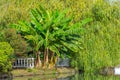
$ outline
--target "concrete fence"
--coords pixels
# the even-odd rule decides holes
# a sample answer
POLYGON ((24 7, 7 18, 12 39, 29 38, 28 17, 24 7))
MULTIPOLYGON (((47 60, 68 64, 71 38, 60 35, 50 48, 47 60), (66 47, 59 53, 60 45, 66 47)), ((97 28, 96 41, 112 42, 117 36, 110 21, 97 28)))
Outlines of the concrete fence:
POLYGON ((34 58, 17 58, 15 62, 13 62, 12 67, 15 68, 33 68, 34 66, 34 58))

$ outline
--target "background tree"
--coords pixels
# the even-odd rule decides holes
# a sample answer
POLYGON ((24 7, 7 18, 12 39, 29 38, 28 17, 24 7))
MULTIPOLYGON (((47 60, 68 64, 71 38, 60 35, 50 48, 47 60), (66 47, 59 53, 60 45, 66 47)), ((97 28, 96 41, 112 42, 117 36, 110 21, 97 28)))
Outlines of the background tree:
POLYGON ((91 13, 86 15, 90 16, 92 13, 93 20, 90 24, 85 27, 85 31, 86 30, 84 34, 80 34, 84 36, 80 39, 84 40, 82 41, 82 45, 84 46, 82 50, 80 50, 78 55, 75 55, 80 57, 74 57, 72 64, 77 67, 77 65, 80 69, 84 69, 87 73, 87 71, 93 72, 102 68, 107 67, 113 67, 118 65, 119 64, 120 52, 119 54, 120 48, 119 49, 120 40, 119 42, 120 36, 119 37, 120 30, 120 26, 119 28, 120 22, 119 24, 120 16, 120 11, 119 6, 118 6, 115 4, 111 5, 100 0, 96 1, 93 6, 89 8, 90 12, 91 13))
POLYGON ((28 44, 26 42, 21 36, 21 35, 16 33, 15 29, 5 29, 3 33, 4 33, 4 41, 8 42, 12 47, 14 49, 14 53, 16 57, 23 57, 27 56, 27 53, 29 50, 28 44))

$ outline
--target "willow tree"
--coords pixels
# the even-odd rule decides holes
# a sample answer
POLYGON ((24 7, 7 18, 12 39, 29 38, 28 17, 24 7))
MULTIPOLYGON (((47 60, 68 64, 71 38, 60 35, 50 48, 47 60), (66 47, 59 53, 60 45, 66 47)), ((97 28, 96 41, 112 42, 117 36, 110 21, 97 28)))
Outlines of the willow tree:
POLYGON ((60 56, 60 50, 67 49, 67 50, 69 49, 75 52, 77 51, 78 47, 75 43, 75 42, 79 40, 80 36, 79 34, 81 31, 82 30, 81 27, 83 25, 90 21, 90 19, 88 18, 82 21, 77 23, 71 24, 69 23, 72 21, 73 17, 65 17, 66 11, 66 10, 59 12, 58 10, 52 11, 51 12, 44 9, 43 7, 39 6, 39 8, 33 9, 32 9, 30 13, 31 17, 31 21, 29 22, 21 21, 17 24, 13 25, 13 27, 17 29, 24 37, 25 38, 32 44, 34 52, 35 52, 36 56, 36 67, 40 66, 41 63, 40 58, 39 51, 44 52, 44 58, 43 65, 44 69, 49 63, 49 59, 48 57, 50 53, 52 54, 50 63, 51 61, 52 63, 53 55, 54 57, 56 53, 57 56, 60 56))

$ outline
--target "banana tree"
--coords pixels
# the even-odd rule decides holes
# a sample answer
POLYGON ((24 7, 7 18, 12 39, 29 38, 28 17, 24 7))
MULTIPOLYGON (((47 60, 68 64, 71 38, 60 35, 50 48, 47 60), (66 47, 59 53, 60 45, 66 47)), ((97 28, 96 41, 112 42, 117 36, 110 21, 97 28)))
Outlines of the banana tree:
POLYGON ((41 63, 39 53, 40 50, 43 49, 44 55, 43 66, 44 68, 48 66, 50 61, 50 63, 53 63, 53 60, 55 65, 56 60, 60 54, 61 49, 62 50, 64 51, 71 50, 75 52, 77 52, 78 48, 78 45, 75 44, 79 39, 80 38, 81 26, 84 25, 90 21, 90 19, 88 18, 84 20, 81 21, 83 22, 73 23, 75 24, 70 24, 72 21, 73 17, 71 16, 68 18, 65 17, 66 10, 65 10, 62 12, 58 12, 58 10, 52 11, 51 12, 44 9, 43 7, 39 6, 39 8, 33 9, 32 9, 30 13, 31 17, 31 21, 29 22, 21 21, 17 24, 13 25, 13 27, 17 29, 28 41, 33 47, 33 49, 36 55, 36 67, 40 66, 41 63), (53 59, 54 56, 56 59, 53 59), (50 58, 49 60, 49 56, 50 54, 50 58))
POLYGON ((41 65, 41 61, 39 55, 40 57, 40 51, 39 50, 42 44, 41 36, 37 33, 37 29, 34 28, 32 24, 24 21, 23 23, 23 21, 19 21, 18 24, 13 24, 12 27, 16 28, 18 32, 18 33, 22 34, 22 35, 26 40, 27 38, 28 43, 33 47, 33 52, 34 52, 36 56, 35 67, 40 67, 41 65))

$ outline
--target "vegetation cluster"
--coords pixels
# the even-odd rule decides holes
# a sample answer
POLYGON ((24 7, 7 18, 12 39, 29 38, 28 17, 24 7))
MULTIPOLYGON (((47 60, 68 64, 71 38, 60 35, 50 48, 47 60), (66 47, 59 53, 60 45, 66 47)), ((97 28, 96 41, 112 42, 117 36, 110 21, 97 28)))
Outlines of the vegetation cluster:
POLYGON ((119 2, 116 2, 110 3, 104 0, 48 0, 0 0, 0 12, 1 10, 0 17, 0 56, 0 70, 4 72, 5 71, 9 69, 7 68, 12 68, 11 65, 7 64, 6 63, 12 62, 14 58, 23 57, 31 57, 26 54, 32 51, 34 52, 31 56, 36 58, 36 62, 35 65, 36 67, 49 68, 54 68, 58 57, 62 57, 63 58, 67 57, 71 59, 71 67, 84 70, 86 72, 94 72, 102 68, 108 67, 112 67, 116 66, 120 64, 120 9, 119 2), (5 45, 6 47, 3 46, 5 45))

